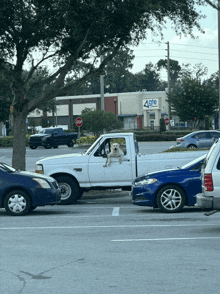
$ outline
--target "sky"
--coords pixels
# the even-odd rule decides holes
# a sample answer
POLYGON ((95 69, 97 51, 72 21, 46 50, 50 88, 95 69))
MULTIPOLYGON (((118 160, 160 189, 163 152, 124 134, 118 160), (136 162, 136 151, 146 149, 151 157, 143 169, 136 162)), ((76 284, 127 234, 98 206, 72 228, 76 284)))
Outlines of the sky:
MULTIPOLYGON (((142 71, 144 69, 145 65, 151 62, 155 65, 160 59, 167 59, 167 42, 169 42, 170 54, 170 58, 178 61, 180 65, 185 64, 191 64, 193 66, 201 63, 208 68, 207 79, 218 70, 218 19, 217 10, 216 10, 210 6, 205 7, 200 9, 205 16, 206 14, 206 19, 200 21, 200 25, 205 32, 205 34, 199 32, 195 28, 194 33, 198 38, 193 40, 190 36, 179 38, 172 29, 163 30, 164 37, 163 41, 158 37, 154 43, 152 39, 150 34, 149 39, 144 41, 137 47, 133 48, 135 57, 132 72, 135 73, 142 71)), ((167 80, 167 73, 164 69, 161 73, 162 80, 167 80)))

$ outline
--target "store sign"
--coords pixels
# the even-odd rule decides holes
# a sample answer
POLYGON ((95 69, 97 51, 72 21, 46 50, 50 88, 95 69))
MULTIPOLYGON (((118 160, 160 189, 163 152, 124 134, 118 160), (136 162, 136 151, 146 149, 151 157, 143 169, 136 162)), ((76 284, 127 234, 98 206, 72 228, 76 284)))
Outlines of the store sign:
POLYGON ((143 108, 146 109, 153 109, 151 108, 156 109, 159 107, 159 103, 158 99, 145 99, 147 100, 143 100, 143 108))

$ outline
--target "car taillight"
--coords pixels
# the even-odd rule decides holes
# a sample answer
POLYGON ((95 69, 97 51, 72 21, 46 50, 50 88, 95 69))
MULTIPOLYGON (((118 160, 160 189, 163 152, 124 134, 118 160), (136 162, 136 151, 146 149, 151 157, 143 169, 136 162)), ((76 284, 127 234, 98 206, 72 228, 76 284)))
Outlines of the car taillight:
POLYGON ((212 176, 211 174, 205 174, 204 176, 204 180, 205 190, 208 191, 213 191, 213 187, 212 176))
POLYGON ((181 139, 178 139, 178 142, 183 142, 185 140, 181 139))

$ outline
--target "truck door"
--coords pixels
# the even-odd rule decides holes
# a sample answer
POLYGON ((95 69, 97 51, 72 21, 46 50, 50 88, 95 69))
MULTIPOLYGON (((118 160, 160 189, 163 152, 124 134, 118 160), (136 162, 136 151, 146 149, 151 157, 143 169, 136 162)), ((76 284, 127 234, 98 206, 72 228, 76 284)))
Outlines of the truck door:
POLYGON ((128 143, 127 138, 117 138, 109 138, 104 141, 90 156, 88 168, 88 172, 91 186, 124 186, 131 185, 133 167, 135 170, 134 162, 132 162, 132 156, 130 146, 128 143), (111 164, 106 166, 108 155, 111 151, 111 144, 114 142, 119 142, 121 151, 122 150, 124 154, 121 164, 119 161, 119 157, 111 157, 111 164))

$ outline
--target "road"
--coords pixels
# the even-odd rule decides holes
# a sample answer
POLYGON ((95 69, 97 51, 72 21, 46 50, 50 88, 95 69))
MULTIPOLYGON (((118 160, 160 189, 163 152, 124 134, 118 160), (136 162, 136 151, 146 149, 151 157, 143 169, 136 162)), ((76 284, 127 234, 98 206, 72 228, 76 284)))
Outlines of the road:
POLYGON ((124 192, 110 194, 84 196, 77 205, 46 207, 38 208, 25 217, 8 217, 2 209, 0 213, 1 254, 0 263, 0 272, 1 278, 0 293, 9 294, 74 294, 131 294, 135 293, 152 294, 193 294, 218 293, 220 269, 219 264, 219 246, 220 236, 219 213, 207 218, 200 209, 186 208, 183 212, 175 214, 164 214, 155 209, 132 206, 129 194, 124 192))
MULTIPOLYGON (((165 214, 156 209, 131 205, 131 197, 129 192, 110 191, 99 193, 95 191, 86 193, 76 205, 38 207, 27 216, 21 217, 13 217, 6 215, 5 210, 0 209, 0 293, 5 294, 130 294, 193 294, 218 293, 220 284, 219 249, 220 233, 219 212, 209 217, 204 216, 204 212, 196 208, 184 208, 183 212, 174 214, 165 214)), ((43 149, 31 150, 27 147, 27 166, 33 169, 34 162, 41 157, 62 153, 73 152, 82 152, 81 148, 62 148, 47 150, 43 149)), ((150 143, 140 144, 140 152, 147 153, 160 152, 159 147, 163 149, 168 142, 166 144, 150 143)), ((1 155, 6 160, 10 159, 10 149, 1 149, 1 155)))

